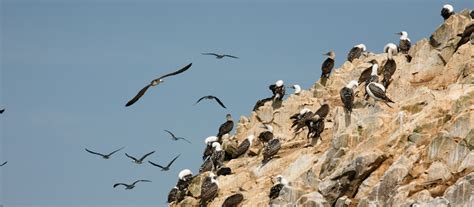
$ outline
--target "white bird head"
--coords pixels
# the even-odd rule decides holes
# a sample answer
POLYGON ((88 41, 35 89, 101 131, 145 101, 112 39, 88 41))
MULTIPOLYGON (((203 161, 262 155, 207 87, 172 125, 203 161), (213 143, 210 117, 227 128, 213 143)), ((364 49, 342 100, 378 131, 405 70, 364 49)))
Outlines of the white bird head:
POLYGON ((444 6, 443 4, 443 9, 445 9, 449 11, 449 12, 453 12, 454 10, 453 6, 449 4, 445 4, 444 6))
POLYGON ((406 31, 402 31, 396 34, 401 35, 400 40, 404 40, 408 39, 408 33, 406 31))
POLYGON ((346 86, 346 87, 351 89, 358 86, 358 81, 357 80, 353 80, 349 82, 346 86))
POLYGON ((298 85, 296 84, 291 87, 296 90, 293 92, 298 95, 301 91, 301 87, 298 85))
POLYGON ((213 144, 212 142, 212 147, 215 148, 216 151, 221 151, 222 149, 221 150, 221 146, 218 142, 214 142, 213 144))
POLYGON ((284 86, 282 85, 284 84, 283 80, 280 80, 276 81, 275 85, 278 87, 284 86))
POLYGON ((252 143, 255 137, 254 135, 249 135, 247 138, 252 145, 252 143))
POLYGON ((354 47, 362 48, 363 51, 366 51, 366 46, 363 44, 359 44, 354 47))
POLYGON ((183 169, 185 170, 180 171, 178 175, 179 179, 183 179, 184 177, 190 175, 192 176, 192 171, 188 169, 183 169))
POLYGON ((281 175, 277 175, 276 177, 277 183, 285 185, 288 185, 288 181, 281 175))
POLYGON ((219 139, 218 138, 217 136, 210 136, 205 139, 205 144, 207 145, 213 142, 215 142, 219 139))

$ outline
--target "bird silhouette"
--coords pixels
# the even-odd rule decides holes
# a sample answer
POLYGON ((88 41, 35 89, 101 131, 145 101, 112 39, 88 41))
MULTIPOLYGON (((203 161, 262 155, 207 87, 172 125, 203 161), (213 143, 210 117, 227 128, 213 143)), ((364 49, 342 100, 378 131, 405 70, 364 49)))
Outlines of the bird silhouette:
POLYGON ((121 148, 116 150, 108 154, 104 154, 96 152, 94 152, 86 148, 84 149, 88 152, 92 154, 93 154, 97 155, 102 156, 103 159, 108 159, 115 153, 125 148, 123 147, 121 148))
POLYGON ((181 139, 191 144, 192 143, 188 140, 182 137, 176 137, 171 131, 165 130, 163 131, 168 132, 166 133, 170 134, 172 140, 177 141, 181 139))
POLYGON ((170 167, 173 163, 181 154, 179 154, 179 155, 174 158, 174 159, 169 162, 167 166, 164 167, 160 165, 150 161, 148 161, 149 163, 157 167, 161 168, 161 171, 166 171, 170 170, 170 167))

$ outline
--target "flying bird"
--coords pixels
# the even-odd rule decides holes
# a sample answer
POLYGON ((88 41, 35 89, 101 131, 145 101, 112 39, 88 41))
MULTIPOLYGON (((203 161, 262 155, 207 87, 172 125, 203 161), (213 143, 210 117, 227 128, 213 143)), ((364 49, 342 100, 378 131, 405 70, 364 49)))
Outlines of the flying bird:
POLYGON ((115 153, 125 148, 123 147, 121 148, 116 150, 108 154, 103 154, 95 152, 94 152, 86 148, 84 149, 88 152, 92 154, 93 154, 97 155, 102 156, 103 159, 108 159, 115 153))
POLYGON ((149 180, 139 180, 135 181, 135 182, 131 184, 119 183, 114 184, 113 187, 115 188, 120 185, 126 186, 125 187, 126 190, 130 190, 133 189, 138 182, 152 182, 149 180))
POLYGON ((191 144, 192 143, 188 140, 182 137, 177 137, 171 132, 167 130, 163 130, 166 132, 169 134, 170 134, 172 140, 177 141, 181 139, 191 144))
POLYGON ((191 67, 192 63, 191 63, 176 71, 162 76, 156 79, 155 79, 149 84, 139 91, 137 95, 134 97, 128 102, 127 102, 125 106, 127 107, 132 105, 140 99, 145 93, 148 89, 148 88, 156 86, 164 81, 163 79, 169 76, 171 76, 179 74, 187 70, 191 67))
POLYGON ((177 155, 174 159, 169 162, 167 166, 164 167, 160 165, 150 161, 148 161, 149 163, 157 167, 161 168, 161 171, 166 171, 170 170, 170 167, 173 163, 181 154, 177 155))
POLYGON ((195 105, 201 101, 201 100, 206 99, 213 99, 217 101, 219 105, 223 107, 223 108, 227 108, 226 107, 220 99, 215 96, 209 95, 207 96, 202 97, 193 105, 195 105))
POLYGON ((7 161, 6 161, 0 165, 0 167, 1 167, 7 164, 9 162, 7 161))
POLYGON ((228 57, 236 59, 240 58, 232 55, 223 54, 209 53, 202 53, 202 55, 212 55, 216 57, 216 59, 221 59, 225 57, 228 57))
POLYGON ((125 154, 126 156, 134 160, 132 161, 137 164, 142 164, 144 159, 155 152, 156 151, 153 151, 144 155, 139 159, 135 159, 137 158, 131 156, 126 153, 125 154))
POLYGON ((0 112, 0 114, 4 114, 3 113, 5 110, 6 109, 1 109, 0 112))

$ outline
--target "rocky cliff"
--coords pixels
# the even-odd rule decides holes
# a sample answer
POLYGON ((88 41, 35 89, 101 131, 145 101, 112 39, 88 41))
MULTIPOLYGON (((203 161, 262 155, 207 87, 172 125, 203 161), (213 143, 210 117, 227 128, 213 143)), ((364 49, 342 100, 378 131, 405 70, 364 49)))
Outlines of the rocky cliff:
MULTIPOLYGON (((221 206, 226 198, 236 192, 241 192, 244 197, 243 206, 269 206, 269 190, 273 186, 271 178, 281 173, 291 184, 280 192, 280 197, 272 201, 273 206, 409 206, 415 203, 421 206, 474 206, 474 52, 472 41, 455 50, 456 46, 465 27, 474 22, 466 10, 449 18, 434 32, 430 39, 424 39, 413 45, 409 53, 412 58, 410 63, 402 53, 395 56, 397 68, 386 94, 395 102, 391 108, 380 102, 371 107, 372 100, 363 100, 364 87, 359 86, 352 113, 348 119, 338 92, 351 80, 357 80, 362 71, 368 67, 368 61, 375 59, 383 66, 388 54, 370 54, 352 62, 346 62, 339 68, 334 70, 324 87, 319 81, 309 90, 287 96, 281 104, 266 103, 249 117, 242 116, 236 126, 236 134, 229 138, 241 141, 251 134, 256 136, 265 129, 260 126, 267 124, 273 126, 273 132, 283 143, 277 157, 262 167, 261 143, 255 139, 248 155, 225 162, 225 166, 230 167, 234 174, 219 177, 219 194, 208 206, 221 206), (294 135, 289 117, 306 107, 314 111, 318 109, 324 98, 331 108, 320 140, 313 147, 307 147, 306 131, 294 135)), ((197 175, 189 188, 192 194, 179 203, 172 203, 173 206, 197 206, 202 175, 197 175)))

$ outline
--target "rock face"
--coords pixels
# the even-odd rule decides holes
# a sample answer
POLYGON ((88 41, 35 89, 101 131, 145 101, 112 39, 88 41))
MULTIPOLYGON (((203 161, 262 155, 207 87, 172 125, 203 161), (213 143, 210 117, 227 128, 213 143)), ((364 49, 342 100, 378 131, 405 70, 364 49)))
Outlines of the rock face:
MULTIPOLYGON (((420 206, 474 206, 474 46, 469 42, 453 53, 459 39, 456 35, 462 32, 466 26, 474 22, 466 10, 449 18, 433 33, 430 40, 424 39, 414 44, 408 54, 413 58, 410 63, 402 53, 394 57, 397 67, 386 93, 396 103, 390 108, 381 102, 365 101, 363 95, 365 91, 364 86, 359 86, 352 115, 345 114, 338 91, 351 80, 357 80, 369 61, 375 58, 382 66, 387 58, 387 54, 373 54, 345 63, 333 72, 323 87, 318 81, 310 90, 304 90, 298 95, 289 95, 283 102, 276 104, 268 102, 249 117, 240 117, 234 137, 240 144, 250 133, 258 137, 264 123, 273 126, 273 133, 282 143, 278 156, 262 167, 261 143, 256 139, 247 155, 224 163, 234 171, 231 175, 218 177, 219 185, 219 195, 207 206, 221 206, 226 198, 236 192, 242 193, 244 197, 243 206, 409 206, 416 203, 420 206), (314 112, 321 106, 323 98, 327 100, 330 110, 321 139, 313 146, 307 147, 307 129, 295 136, 289 117, 306 107, 314 112), (280 174, 291 183, 281 190, 280 197, 270 202, 269 193, 272 186, 271 178, 280 174)), ((172 206, 194 206, 199 199, 201 176, 197 176, 190 186, 191 195, 180 203, 173 203, 172 206)))

